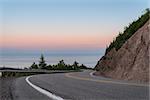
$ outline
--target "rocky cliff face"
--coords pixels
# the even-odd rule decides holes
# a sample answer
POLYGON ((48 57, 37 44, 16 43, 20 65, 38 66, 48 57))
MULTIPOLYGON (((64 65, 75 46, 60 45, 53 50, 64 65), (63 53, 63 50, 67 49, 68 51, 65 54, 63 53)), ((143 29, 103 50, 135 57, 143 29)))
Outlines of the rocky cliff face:
POLYGON ((150 62, 149 58, 150 54, 149 55, 150 49, 150 32, 149 27, 150 29, 149 20, 144 26, 139 29, 136 33, 127 40, 121 48, 117 51, 114 49, 113 49, 101 58, 98 62, 95 68, 96 70, 100 70, 95 74, 102 74, 108 77, 114 78, 117 79, 132 80, 140 82, 148 82, 149 80, 149 68, 150 62))

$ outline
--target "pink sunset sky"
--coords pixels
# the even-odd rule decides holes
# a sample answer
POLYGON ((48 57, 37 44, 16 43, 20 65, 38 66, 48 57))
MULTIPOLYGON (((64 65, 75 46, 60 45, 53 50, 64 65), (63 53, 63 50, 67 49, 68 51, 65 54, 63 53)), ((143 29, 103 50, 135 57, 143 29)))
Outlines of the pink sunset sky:
POLYGON ((78 24, 80 25, 75 24, 71 24, 65 25, 67 24, 59 25, 61 24, 57 25, 48 25, 44 26, 44 24, 36 25, 28 25, 22 24, 24 25, 9 25, 7 26, 7 30, 5 30, 5 34, 2 34, 2 38, 3 37, 0 41, 2 47, 9 48, 46 48, 50 49, 69 48, 101 48, 106 47, 106 46, 113 38, 116 35, 117 31, 118 28, 112 26, 112 29, 108 30, 107 29, 108 26, 97 25, 93 24, 78 24))

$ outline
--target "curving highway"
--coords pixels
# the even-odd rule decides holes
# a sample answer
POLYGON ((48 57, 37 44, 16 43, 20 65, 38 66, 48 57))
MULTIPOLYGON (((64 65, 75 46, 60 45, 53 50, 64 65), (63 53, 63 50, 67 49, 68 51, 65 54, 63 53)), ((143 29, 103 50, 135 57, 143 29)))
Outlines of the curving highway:
POLYGON ((14 100, 67 100, 116 100, 149 100, 149 86, 148 86, 144 84, 140 84, 122 81, 114 80, 106 78, 94 76, 92 75, 90 70, 87 70, 83 72, 66 73, 48 74, 33 75, 33 76, 17 78, 13 83, 12 86, 12 95, 14 100))

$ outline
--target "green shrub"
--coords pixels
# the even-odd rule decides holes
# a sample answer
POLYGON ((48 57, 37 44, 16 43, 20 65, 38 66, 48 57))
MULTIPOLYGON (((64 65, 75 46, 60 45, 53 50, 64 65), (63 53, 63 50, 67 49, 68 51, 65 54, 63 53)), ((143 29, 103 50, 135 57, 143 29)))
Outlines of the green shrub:
POLYGON ((111 49, 116 48, 114 49, 119 50, 126 41, 140 28, 149 20, 150 10, 148 9, 147 8, 145 12, 140 18, 139 16, 138 20, 134 21, 130 24, 129 25, 129 26, 124 28, 126 29, 122 32, 124 33, 119 33, 119 35, 113 40, 114 41, 110 43, 110 44, 106 49, 105 54, 107 54, 111 49))

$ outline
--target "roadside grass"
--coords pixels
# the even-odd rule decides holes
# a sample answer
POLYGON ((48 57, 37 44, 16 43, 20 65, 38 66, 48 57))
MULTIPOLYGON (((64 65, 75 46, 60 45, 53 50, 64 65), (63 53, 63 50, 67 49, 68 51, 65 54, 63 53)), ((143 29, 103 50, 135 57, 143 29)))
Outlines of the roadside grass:
POLYGON ((33 71, 29 72, 14 72, 8 71, 4 72, 6 71, 2 72, 1 73, 1 78, 13 77, 17 77, 26 76, 40 74, 48 74, 61 73, 75 72, 79 72, 83 71, 80 69, 76 69, 78 70, 61 70, 47 71, 48 72, 43 71, 39 72, 41 71, 35 72, 37 71, 31 72, 33 71))

